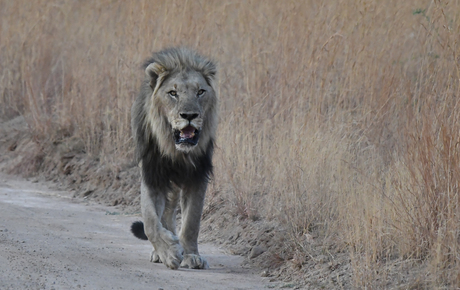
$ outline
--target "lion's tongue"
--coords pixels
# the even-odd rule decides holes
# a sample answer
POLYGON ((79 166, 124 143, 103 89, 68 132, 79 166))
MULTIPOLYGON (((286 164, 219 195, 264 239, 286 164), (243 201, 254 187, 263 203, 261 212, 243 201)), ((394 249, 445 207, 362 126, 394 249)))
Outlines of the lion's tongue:
POLYGON ((183 138, 187 139, 189 138, 193 138, 195 134, 194 135, 195 129, 195 128, 191 126, 186 126, 188 127, 183 128, 180 133, 180 137, 183 138))

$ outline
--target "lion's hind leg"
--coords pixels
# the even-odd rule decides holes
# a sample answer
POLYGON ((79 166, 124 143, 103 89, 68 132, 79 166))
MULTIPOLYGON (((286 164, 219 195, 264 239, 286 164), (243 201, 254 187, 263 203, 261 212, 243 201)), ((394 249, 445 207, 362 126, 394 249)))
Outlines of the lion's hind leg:
POLYGON ((175 235, 176 235, 176 219, 177 207, 179 199, 180 193, 180 189, 176 188, 172 188, 174 189, 168 193, 165 200, 165 204, 163 214, 161 220, 162 224, 164 228, 170 231, 175 235))
MULTIPOLYGON (((142 240, 148 240, 148 237, 145 235, 144 226, 143 222, 139 221, 137 221, 133 223, 131 227, 131 231, 134 235, 136 237, 142 240)), ((161 260, 159 256, 155 251, 154 248, 151 253, 150 260, 152 262, 157 263, 161 263, 161 260)))
POLYGON ((162 226, 161 219, 165 210, 166 200, 166 196, 149 188, 142 182, 141 189, 141 208, 144 221, 144 226, 145 234, 154 247, 154 252, 152 252, 151 259, 152 262, 161 262, 171 269, 177 269, 180 265, 183 259, 183 249, 179 242, 178 237, 171 231, 162 226))

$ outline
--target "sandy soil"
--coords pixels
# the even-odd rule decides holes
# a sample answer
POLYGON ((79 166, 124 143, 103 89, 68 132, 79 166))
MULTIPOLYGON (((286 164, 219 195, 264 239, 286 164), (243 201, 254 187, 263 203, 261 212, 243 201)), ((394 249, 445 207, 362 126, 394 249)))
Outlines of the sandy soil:
POLYGON ((41 184, 28 182, 11 176, 0 175, 0 289, 182 289, 251 289, 278 288, 279 286, 266 280, 252 270, 242 266, 243 257, 227 255, 219 248, 210 244, 200 244, 200 251, 207 259, 210 265, 210 270, 200 270, 180 269, 176 271, 167 269, 164 265, 150 263, 148 258, 151 250, 150 243, 135 239, 129 231, 130 223, 140 218, 135 215, 125 215, 114 212, 114 207, 106 207, 77 199, 71 198, 69 193, 54 191, 41 184))

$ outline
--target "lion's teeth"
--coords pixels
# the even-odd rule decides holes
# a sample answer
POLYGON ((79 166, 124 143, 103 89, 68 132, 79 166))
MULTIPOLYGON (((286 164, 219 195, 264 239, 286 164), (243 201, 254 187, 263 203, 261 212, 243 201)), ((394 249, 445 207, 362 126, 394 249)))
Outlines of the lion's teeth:
POLYGON ((180 132, 180 137, 183 138, 193 138, 195 136, 195 132, 185 133, 184 132, 180 132))

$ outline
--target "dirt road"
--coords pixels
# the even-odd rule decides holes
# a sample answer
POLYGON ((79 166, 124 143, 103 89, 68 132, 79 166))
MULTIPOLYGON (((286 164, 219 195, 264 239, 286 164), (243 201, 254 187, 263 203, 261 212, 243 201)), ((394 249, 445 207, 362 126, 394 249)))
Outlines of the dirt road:
MULTIPOLYGON (((267 288, 268 283, 252 271, 241 267, 242 257, 225 255, 222 250, 208 244, 200 244, 200 252, 208 259, 210 270, 200 270, 180 269, 175 271, 169 270, 163 265, 150 263, 148 258, 151 250, 149 243, 135 239, 129 231, 130 223, 140 217, 110 214, 115 209, 96 205, 86 205, 74 201, 64 193, 52 191, 41 185, 19 180, 14 180, 7 176, 0 176, 0 289, 190 289, 260 289, 267 288)), ((276 286, 271 283, 270 289, 276 286)))

